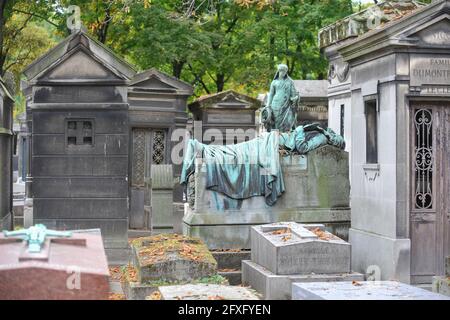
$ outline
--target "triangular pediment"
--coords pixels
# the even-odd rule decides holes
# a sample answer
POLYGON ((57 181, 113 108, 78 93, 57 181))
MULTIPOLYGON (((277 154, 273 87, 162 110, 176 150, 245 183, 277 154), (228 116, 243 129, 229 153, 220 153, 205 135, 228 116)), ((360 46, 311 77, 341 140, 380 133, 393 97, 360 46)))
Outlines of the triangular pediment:
POLYGON ((94 80, 113 79, 127 80, 132 78, 136 73, 132 66, 116 55, 107 47, 103 44, 99 42, 84 31, 82 30, 72 34, 62 41, 56 46, 30 64, 23 72, 26 77, 28 82, 32 83, 36 81, 52 81, 65 80, 70 81, 76 79, 94 80), (70 78, 67 77, 70 73, 70 78))
POLYGON ((40 80, 54 81, 63 80, 124 80, 124 78, 115 73, 97 59, 84 50, 77 50, 57 64, 52 67, 39 77, 40 80))
POLYGON ((242 99, 240 99, 232 92, 227 94, 226 94, 224 98, 219 102, 218 101, 217 106, 222 107, 244 107, 249 106, 249 103, 246 101, 242 99))
POLYGON ((190 95, 193 91, 193 87, 183 81, 171 76, 164 73, 156 69, 153 68, 135 75, 130 84, 130 87, 139 90, 139 89, 151 91, 174 92, 190 95))
POLYGON ((161 80, 161 79, 154 75, 152 75, 147 79, 139 83, 137 86, 144 88, 156 90, 175 90, 178 89, 174 86, 168 83, 161 80))
POLYGON ((414 26, 401 34, 399 38, 405 38, 403 39, 413 41, 420 45, 446 46, 450 46, 450 14, 443 14, 425 23, 421 23, 419 26, 414 26))
POLYGON ((193 109, 199 108, 206 109, 258 109, 261 105, 261 101, 254 98, 237 92, 233 90, 228 90, 219 93, 203 96, 199 98, 188 106, 193 109))

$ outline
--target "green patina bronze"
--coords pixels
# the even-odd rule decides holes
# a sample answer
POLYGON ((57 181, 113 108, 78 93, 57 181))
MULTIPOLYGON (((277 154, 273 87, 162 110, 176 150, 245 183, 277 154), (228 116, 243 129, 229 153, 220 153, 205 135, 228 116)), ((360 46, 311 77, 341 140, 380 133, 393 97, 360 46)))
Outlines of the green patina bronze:
POLYGON ((41 224, 37 224, 29 228, 15 231, 8 231, 4 230, 3 233, 5 237, 17 237, 27 241, 28 245, 28 252, 33 253, 37 253, 41 252, 42 246, 45 241, 47 237, 71 237, 73 233, 69 232, 51 230, 47 229, 45 225, 41 224))
POLYGON ((267 131, 275 129, 281 132, 287 132, 292 130, 295 128, 297 121, 297 113, 299 98, 300 100, 299 94, 295 88, 293 80, 288 75, 288 67, 284 64, 280 64, 274 79, 271 84, 266 106, 262 111, 262 120, 267 131))
MULTIPOLYGON (((335 133, 330 128, 324 129, 316 123, 297 127, 294 131, 280 133, 276 130, 264 133, 256 138, 246 142, 232 145, 205 145, 192 138, 188 143, 183 163, 182 173, 180 179, 181 184, 187 185, 190 175, 194 173, 196 159, 200 157, 206 167, 206 188, 224 194, 232 199, 243 200, 255 196, 265 196, 266 204, 272 207, 285 190, 285 186, 280 163, 280 150, 286 151, 303 155, 322 146, 329 144, 341 149, 345 149, 345 142, 343 138, 335 133)), ((230 201, 228 206, 238 205, 236 201, 230 201)), ((218 207, 218 209, 226 209, 218 207)))

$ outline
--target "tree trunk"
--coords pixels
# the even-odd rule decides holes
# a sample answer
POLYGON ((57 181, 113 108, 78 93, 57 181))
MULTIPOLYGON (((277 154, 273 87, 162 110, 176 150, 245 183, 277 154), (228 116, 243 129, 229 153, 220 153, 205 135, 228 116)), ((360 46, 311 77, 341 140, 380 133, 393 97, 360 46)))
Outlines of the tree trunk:
POLYGON ((4 31, 6 18, 5 17, 5 8, 7 1, 8 0, 0 0, 0 75, 3 75, 4 71, 4 66, 6 59, 6 57, 4 51, 4 31))
POLYGON ((218 93, 223 91, 225 82, 225 75, 221 73, 219 74, 217 74, 215 82, 216 84, 217 91, 218 93))
POLYGON ((174 60, 172 63, 172 75, 178 79, 182 78, 181 77, 181 74, 184 66, 186 62, 184 61, 174 60))

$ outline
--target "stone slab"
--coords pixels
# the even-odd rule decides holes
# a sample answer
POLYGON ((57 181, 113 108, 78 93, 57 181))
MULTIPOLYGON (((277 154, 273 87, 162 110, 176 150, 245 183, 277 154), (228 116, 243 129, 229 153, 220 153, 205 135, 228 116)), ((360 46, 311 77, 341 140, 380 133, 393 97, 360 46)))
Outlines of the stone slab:
POLYGON ((206 284, 188 284, 184 285, 180 285, 159 287, 158 289, 161 294, 161 300, 260 300, 259 295, 253 290, 244 287, 220 285, 206 284))
MULTIPOLYGON (((0 299, 26 300, 31 299, 56 300, 89 299, 107 299, 109 290, 109 273, 100 230, 85 230, 73 231, 71 238, 63 239, 54 239, 50 237, 45 244, 41 252, 36 254, 27 252, 25 257, 23 250, 26 243, 20 240, 0 244, 1 253, 0 258, 0 299)), ((4 235, 0 233, 0 239, 4 239, 4 235)))
POLYGON ((433 292, 448 296, 450 297, 450 277, 435 276, 433 277, 432 286, 432 290, 433 292))
POLYGON ((318 274, 296 275, 277 275, 257 264, 251 261, 246 260, 242 262, 242 284, 246 286, 250 286, 262 295, 265 300, 287 300, 291 299, 292 283, 307 282, 313 282, 318 281, 322 282, 335 281, 363 281, 365 276, 359 273, 329 274, 318 274))
POLYGON ((142 283, 152 282, 161 280, 166 282, 181 281, 189 281, 212 276, 217 273, 217 262, 202 241, 198 239, 175 234, 162 234, 153 236, 135 239, 131 243, 133 265, 137 268, 138 281, 142 283))
POLYGON ((295 300, 450 300, 450 297, 428 291, 417 287, 394 281, 365 281, 361 282, 326 282, 304 283, 294 283, 292 286, 292 299, 295 300))
POLYGON ((271 224, 252 227, 251 234, 251 260, 256 263, 279 275, 299 274, 307 274, 311 273, 322 274, 350 273, 351 251, 351 245, 343 240, 326 231, 323 225, 303 225, 292 222, 281 222, 271 224))

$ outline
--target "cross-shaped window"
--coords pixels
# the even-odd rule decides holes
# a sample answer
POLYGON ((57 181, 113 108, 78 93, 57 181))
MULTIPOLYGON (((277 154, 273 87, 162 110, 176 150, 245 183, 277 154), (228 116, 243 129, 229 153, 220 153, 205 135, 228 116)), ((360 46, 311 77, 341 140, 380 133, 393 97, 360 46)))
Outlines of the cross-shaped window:
POLYGON ((93 120, 81 119, 67 119, 66 123, 67 131, 67 146, 93 146, 93 139, 94 135, 93 120))

